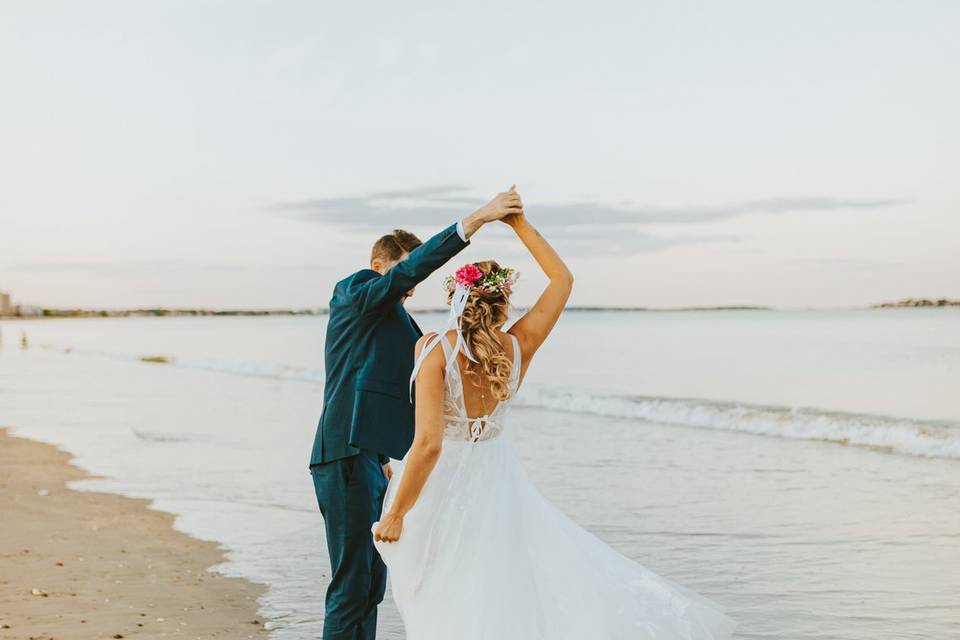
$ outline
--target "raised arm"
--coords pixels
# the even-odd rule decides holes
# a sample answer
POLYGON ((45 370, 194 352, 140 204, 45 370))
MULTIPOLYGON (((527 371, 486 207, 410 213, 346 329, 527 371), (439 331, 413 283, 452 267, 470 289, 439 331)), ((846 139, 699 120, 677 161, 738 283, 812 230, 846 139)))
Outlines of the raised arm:
POLYGON ((574 278, 570 270, 554 249, 531 224, 524 214, 505 217, 504 222, 510 225, 549 279, 548 285, 532 308, 525 314, 510 328, 510 332, 517 337, 520 342, 524 368, 553 329, 569 298, 572 288, 574 278))
POLYGON ((378 312, 402 299, 405 293, 424 280, 468 245, 458 234, 456 225, 450 225, 412 251, 406 259, 398 263, 382 276, 371 270, 362 271, 350 281, 346 288, 345 294, 361 313, 365 314, 378 312))
POLYGON ((397 264, 383 275, 375 275, 364 270, 365 277, 358 277, 347 286, 346 295, 362 313, 374 313, 397 302, 411 289, 424 280, 468 245, 470 236, 485 224, 522 211, 522 204, 514 188, 499 194, 483 206, 457 224, 449 226, 412 251, 407 258, 397 264))
MULTIPOLYGON (((415 504, 440 455, 442 448, 444 422, 442 413, 444 389, 444 356, 442 348, 434 348, 424 361, 416 376, 415 431, 414 441, 407 455, 402 479, 389 512, 382 517, 374 535, 376 541, 393 542, 399 539, 402 532, 403 518, 415 504)), ((422 337, 416 347, 415 358, 418 358, 427 341, 436 334, 429 334, 422 337)))

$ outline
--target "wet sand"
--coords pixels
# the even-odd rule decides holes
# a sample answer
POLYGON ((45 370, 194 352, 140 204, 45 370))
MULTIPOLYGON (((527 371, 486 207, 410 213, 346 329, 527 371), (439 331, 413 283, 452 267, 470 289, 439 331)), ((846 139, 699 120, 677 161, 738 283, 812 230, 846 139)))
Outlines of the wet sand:
POLYGON ((257 613, 257 599, 264 588, 244 580, 227 577, 207 569, 223 561, 223 553, 215 543, 197 540, 173 529, 173 515, 149 509, 149 501, 66 488, 66 482, 90 477, 70 463, 70 455, 50 445, 10 435, 0 427, 0 640, 29 640, 127 638, 267 638, 267 634, 257 613))

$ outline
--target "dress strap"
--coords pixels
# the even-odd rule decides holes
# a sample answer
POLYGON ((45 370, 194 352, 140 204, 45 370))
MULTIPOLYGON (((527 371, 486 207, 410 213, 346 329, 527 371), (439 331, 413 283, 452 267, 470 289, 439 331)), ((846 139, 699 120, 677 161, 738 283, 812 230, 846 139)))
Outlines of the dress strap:
POLYGON ((415 362, 412 372, 409 379, 409 397, 411 404, 413 401, 413 385, 417 375, 422 365, 431 351, 439 344, 441 337, 439 333, 435 333, 428 340, 415 362))
POLYGON ((409 380, 409 388, 410 402, 413 403, 413 385, 420 369, 431 351, 439 344, 443 343, 443 349, 445 357, 447 370, 451 365, 451 363, 456 364, 456 358, 451 356, 453 348, 446 339, 444 333, 435 333, 428 340, 416 361, 409 380))
MULTIPOLYGON (((447 371, 452 366, 456 366, 456 345, 450 345, 444 334, 435 332, 424 347, 416 361, 409 380, 409 388, 410 402, 413 403, 413 385, 420 369, 431 351, 439 344, 443 343, 443 349, 445 357, 447 371)), ((508 333, 512 341, 514 354, 512 375, 514 385, 519 384, 519 376, 521 369, 521 352, 518 339, 512 334, 508 333)))

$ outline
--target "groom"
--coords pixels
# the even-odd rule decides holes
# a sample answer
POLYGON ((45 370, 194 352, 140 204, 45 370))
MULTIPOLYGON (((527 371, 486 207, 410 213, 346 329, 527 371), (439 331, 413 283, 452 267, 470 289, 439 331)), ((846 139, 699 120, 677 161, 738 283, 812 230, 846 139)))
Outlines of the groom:
POLYGON ((386 568, 373 545, 371 526, 380 516, 384 494, 390 474, 389 458, 402 459, 413 441, 414 414, 408 393, 408 379, 413 367, 413 349, 422 332, 402 305, 414 293, 414 287, 468 245, 470 236, 484 224, 523 210, 519 196, 513 186, 470 215, 422 243, 414 235, 399 229, 378 239, 372 250, 370 268, 361 270, 336 283, 330 303, 326 339, 324 405, 312 449, 310 467, 319 508, 323 516, 332 574, 327 592, 323 640, 374 640, 376 631, 377 605, 382 601, 386 583, 386 568))

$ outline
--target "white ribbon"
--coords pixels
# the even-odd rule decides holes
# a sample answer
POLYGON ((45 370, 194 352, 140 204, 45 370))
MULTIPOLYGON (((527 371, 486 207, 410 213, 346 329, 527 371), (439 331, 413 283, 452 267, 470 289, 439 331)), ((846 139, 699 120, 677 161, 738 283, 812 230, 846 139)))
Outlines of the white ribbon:
POLYGON ((437 346, 441 340, 445 339, 446 332, 452 329, 456 332, 457 339, 453 349, 453 357, 448 360, 446 367, 456 366, 456 355, 462 350, 465 356, 472 362, 477 363, 462 333, 461 318, 469 297, 470 288, 458 283, 452 295, 450 303, 450 311, 444 328, 428 341, 415 363, 409 382, 410 399, 413 403, 413 385, 420 368, 432 349, 437 346))

